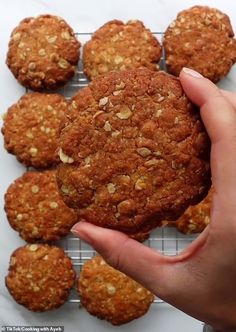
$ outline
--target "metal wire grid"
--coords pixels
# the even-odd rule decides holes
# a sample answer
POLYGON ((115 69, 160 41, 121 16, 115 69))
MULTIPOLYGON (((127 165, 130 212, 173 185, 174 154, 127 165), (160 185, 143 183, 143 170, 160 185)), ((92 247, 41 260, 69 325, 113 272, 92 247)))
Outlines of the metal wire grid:
MULTIPOLYGON (((182 235, 174 227, 163 227, 153 231, 149 239, 144 242, 145 245, 153 249, 157 250, 163 254, 172 256, 176 255, 184 249, 187 245, 193 241, 196 236, 194 235, 182 235)), ((78 276, 85 261, 86 262, 97 253, 89 245, 79 239, 74 237, 72 235, 59 242, 72 261, 78 276)), ((69 82, 59 91, 68 99, 78 90, 88 85, 89 81, 84 74, 82 68, 82 61, 80 60, 78 65, 78 69, 73 79, 69 82)), ((82 44, 91 38, 92 33, 76 33, 76 35, 82 44)), ((80 300, 74 288, 70 295, 68 302, 79 304, 80 300)), ((159 63, 160 69, 166 71, 165 58, 164 50, 162 50, 162 56, 159 63)), ((163 32, 153 32, 153 35, 157 37, 160 41, 163 39, 163 32)), ((163 303, 163 301, 159 299, 155 299, 154 303, 163 303)))

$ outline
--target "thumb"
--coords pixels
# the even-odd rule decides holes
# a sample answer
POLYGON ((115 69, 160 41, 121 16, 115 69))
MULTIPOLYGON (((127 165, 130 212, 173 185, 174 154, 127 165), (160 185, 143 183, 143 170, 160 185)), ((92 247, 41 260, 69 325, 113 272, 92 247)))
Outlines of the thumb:
MULTIPOLYGON (((181 271, 174 271, 175 264, 185 260, 190 254, 189 252, 184 253, 179 256, 173 257, 164 256, 160 253, 130 238, 126 234, 113 230, 99 227, 86 222, 79 222, 71 229, 72 233, 88 243, 103 257, 108 264, 130 276, 138 282, 143 285, 160 298, 167 302, 172 302, 172 298, 175 297, 175 292, 174 287, 179 293, 180 288, 178 286, 179 283, 183 284, 183 277, 181 271)), ((204 237, 200 236, 197 242, 198 244, 195 249, 200 248, 204 237)))

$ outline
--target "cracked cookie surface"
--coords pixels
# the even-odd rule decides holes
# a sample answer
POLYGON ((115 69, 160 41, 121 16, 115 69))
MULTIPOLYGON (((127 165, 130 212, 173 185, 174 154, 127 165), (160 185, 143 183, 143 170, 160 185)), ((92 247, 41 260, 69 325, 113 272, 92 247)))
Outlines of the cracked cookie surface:
POLYGON ((10 107, 5 115, 2 130, 4 137, 4 146, 8 152, 14 154, 18 160, 26 166, 31 166, 37 168, 47 168, 55 165, 60 161, 56 151, 58 146, 60 125, 61 122, 64 117, 64 113, 68 105, 66 99, 62 96, 58 94, 50 94, 34 92, 23 95, 18 102, 10 107))
POLYGON ((49 170, 51 171, 39 172, 27 172, 13 182, 9 187, 5 195, 5 209, 8 220, 12 228, 19 232, 19 234, 26 242, 35 242, 39 241, 46 242, 58 240, 70 233, 70 229, 77 221, 77 216, 76 212, 68 207, 63 201, 59 193, 56 180, 56 170, 49 170))
POLYGON ((6 63, 18 81, 24 86, 33 90, 55 89, 64 84, 74 76, 79 57, 81 44, 74 35, 72 28, 60 17, 51 15, 41 15, 35 18, 33 17, 26 18, 20 22, 18 26, 12 32, 8 50, 6 63))
POLYGON ((178 79, 162 72, 156 72, 145 69, 136 69, 127 71, 113 72, 97 78, 91 82, 89 86, 81 90, 72 98, 60 137, 59 152, 62 161, 57 170, 58 185, 64 200, 69 206, 78 210, 79 218, 98 225, 123 231, 129 233, 136 233, 140 231, 148 231, 160 224, 162 220, 176 220, 190 204, 194 204, 203 199, 207 192, 210 184, 209 157, 209 140, 200 118, 198 109, 193 106, 185 95, 178 79))
POLYGON ((8 274, 5 279, 6 285, 10 293, 15 300, 17 302, 32 311, 41 312, 57 308, 63 304, 68 298, 70 289, 73 287, 75 280, 76 274, 73 268, 70 258, 66 255, 62 249, 55 246, 51 246, 44 244, 32 244, 16 249, 11 256, 8 274))
POLYGON ((153 294, 135 281, 124 274, 108 265, 100 256, 95 256, 86 262, 82 268, 77 284, 77 289, 81 299, 82 304, 90 314, 94 315, 101 319, 104 319, 110 322, 114 325, 120 325, 126 323, 142 316, 147 312, 154 299, 153 294))
POLYGON ((92 36, 91 40, 86 43, 84 47, 83 54, 84 72, 90 80, 98 75, 106 73, 113 70, 121 70, 145 67, 154 70, 158 70, 159 68, 158 63, 161 56, 161 47, 159 42, 152 34, 150 30, 146 28, 142 22, 137 20, 133 21, 128 21, 126 24, 118 20, 114 20, 108 22, 98 29, 92 36))
POLYGON ((178 14, 176 19, 170 24, 165 33, 163 43, 165 51, 167 68, 170 73, 178 76, 183 67, 189 67, 199 72, 204 76, 210 79, 211 81, 216 82, 228 74, 232 66, 236 61, 236 39, 233 38, 234 34, 228 16, 217 9, 204 6, 196 6, 183 11, 178 14))

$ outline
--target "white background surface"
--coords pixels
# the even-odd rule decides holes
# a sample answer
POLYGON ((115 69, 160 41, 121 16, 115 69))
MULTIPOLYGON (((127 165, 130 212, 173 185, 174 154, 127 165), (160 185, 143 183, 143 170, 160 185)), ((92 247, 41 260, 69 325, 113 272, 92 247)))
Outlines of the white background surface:
MULTIPOLYGON (((0 31, 1 35, 0 60, 0 112, 4 113, 10 105, 18 100, 25 90, 16 81, 5 64, 5 60, 10 33, 15 26, 25 17, 49 13, 61 16, 78 32, 92 32, 107 21, 114 18, 123 20, 140 19, 153 31, 164 31, 179 11, 196 4, 204 4, 218 8, 229 15, 233 26, 236 31, 236 3, 232 0, 197 1, 183 0, 95 0, 7 0, 0 0, 0 31)), ((16 160, 3 149, 2 134, 0 140, 0 172, 1 176, 0 187, 1 198, 0 203, 1 222, 0 239, 0 325, 47 325, 63 325, 66 332, 96 332, 107 331, 154 332, 178 332, 182 331, 195 332, 202 332, 202 323, 197 321, 166 304, 154 304, 148 314, 142 318, 120 327, 114 327, 87 314, 84 310, 79 310, 75 304, 67 304, 58 310, 43 314, 32 313, 15 303, 8 293, 4 285, 4 278, 7 272, 9 257, 13 250, 24 243, 8 225, 3 208, 3 196, 7 188, 14 179, 22 174, 24 169, 16 160)), ((228 90, 236 90, 236 65, 227 78, 219 84, 228 90)))

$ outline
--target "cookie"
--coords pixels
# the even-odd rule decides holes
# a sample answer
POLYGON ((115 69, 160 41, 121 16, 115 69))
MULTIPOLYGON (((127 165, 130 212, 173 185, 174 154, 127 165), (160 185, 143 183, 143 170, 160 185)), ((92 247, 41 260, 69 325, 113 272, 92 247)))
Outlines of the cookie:
POLYGON ((99 75, 115 70, 119 70, 132 69, 142 67, 146 67, 153 70, 158 70, 159 68, 158 63, 161 56, 161 47, 159 42, 145 26, 142 22, 137 20, 133 21, 128 21, 126 24, 118 20, 113 20, 106 23, 93 34, 91 40, 84 45, 83 55, 84 72, 90 80, 99 75))
POLYGON ((67 300, 70 290, 74 284, 76 274, 74 270, 70 259, 65 254, 63 250, 57 247, 40 244, 31 244, 17 249, 12 253, 10 260, 9 272, 5 279, 6 285, 10 293, 15 300, 17 302, 32 311, 41 312, 51 310, 59 307, 67 300))
POLYGON ((177 76, 183 67, 188 67, 197 71, 214 82, 218 81, 222 78, 227 75, 233 65, 236 61, 236 39, 233 38, 234 34, 228 16, 220 11, 216 9, 205 6, 196 6, 183 11, 178 14, 176 19, 170 24, 165 33, 163 43, 165 51, 167 68, 169 72, 177 76))
POLYGON ((15 155, 20 162, 27 166, 31 166, 37 168, 48 168, 57 164, 59 160, 56 150, 58 146, 60 124, 62 119, 64 118, 64 113, 68 105, 65 98, 58 94, 47 94, 34 92, 23 95, 18 102, 9 108, 4 118, 4 123, 2 128, 2 132, 4 136, 4 145, 7 151, 15 155))
POLYGON ((72 98, 60 137, 59 152, 62 163, 57 170, 58 185, 63 198, 67 205, 78 210, 79 218, 100 226, 116 229, 128 233, 146 232, 160 224, 162 220, 176 220, 185 210, 189 205, 197 203, 203 199, 208 191, 210 183, 209 156, 210 142, 199 116, 199 110, 192 105, 185 95, 178 79, 163 72, 156 72, 146 69, 137 69, 126 71, 114 72, 98 77, 91 82, 89 86, 81 90, 72 98))
POLYGON ((203 201, 198 204, 194 206, 190 206, 184 213, 177 221, 178 222, 173 223, 179 232, 186 234, 199 233, 203 231, 209 223, 210 221, 210 215, 212 196, 212 189, 211 189, 206 197, 203 201))
POLYGON ((147 232, 140 232, 128 235, 131 237, 131 238, 139 242, 142 242, 146 241, 149 237, 150 236, 150 232, 149 231, 147 232))
POLYGON ((39 241, 47 242, 57 240, 65 236, 70 232, 70 228, 77 222, 77 215, 75 211, 67 207, 59 194, 56 179, 55 170, 49 170, 51 171, 39 172, 27 172, 13 182, 9 187, 5 195, 5 209, 9 223, 13 229, 15 229, 25 241, 33 243, 39 241))
POLYGON ((153 294, 136 282, 124 274, 108 265, 100 256, 95 256, 84 264, 81 271, 77 284, 77 289, 81 299, 81 303, 90 314, 106 320, 114 325, 120 325, 131 321, 144 315, 148 310, 154 299, 153 294))
POLYGON ((63 85, 72 78, 75 73, 80 53, 80 43, 76 38, 72 29, 63 19, 57 16, 49 15, 41 15, 35 18, 31 17, 22 20, 12 33, 10 39, 6 62, 9 68, 15 77, 21 84, 27 88, 38 91, 44 89, 55 89, 63 85))

